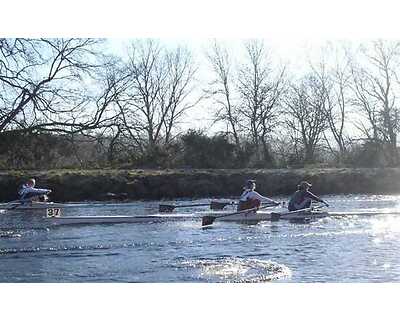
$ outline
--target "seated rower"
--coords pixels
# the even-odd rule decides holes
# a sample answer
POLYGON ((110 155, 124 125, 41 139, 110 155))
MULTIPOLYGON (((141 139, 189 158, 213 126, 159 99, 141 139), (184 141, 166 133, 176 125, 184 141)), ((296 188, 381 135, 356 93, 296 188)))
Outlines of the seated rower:
POLYGON ((306 181, 302 181, 297 187, 298 190, 293 194, 289 201, 288 206, 288 210, 291 211, 301 210, 303 209, 310 208, 312 203, 312 200, 323 203, 327 206, 329 206, 327 202, 326 202, 309 191, 309 190, 312 186, 312 184, 311 184, 306 181))
POLYGON ((47 201, 47 195, 52 192, 51 191, 50 189, 43 189, 35 188, 35 179, 28 179, 26 183, 22 185, 20 189, 18 191, 19 199, 22 203, 26 203, 34 201, 47 201))
POLYGON ((255 180, 248 180, 245 185, 244 188, 245 189, 241 196, 238 204, 237 211, 240 211, 249 209, 253 209, 253 208, 257 210, 260 206, 262 201, 266 201, 276 205, 279 205, 280 203, 268 198, 261 195, 257 192, 255 190, 256 187, 255 180))

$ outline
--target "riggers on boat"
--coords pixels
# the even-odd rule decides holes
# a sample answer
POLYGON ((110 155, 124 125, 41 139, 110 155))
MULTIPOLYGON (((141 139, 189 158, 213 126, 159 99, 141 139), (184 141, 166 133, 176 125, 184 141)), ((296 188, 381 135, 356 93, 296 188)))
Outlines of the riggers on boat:
POLYGON ((298 221, 306 221, 319 219, 327 217, 330 215, 328 211, 320 208, 312 209, 314 208, 310 208, 306 209, 294 211, 282 212, 284 213, 272 212, 271 215, 271 221, 281 220, 298 221))
MULTIPOLYGON (((253 210, 247 210, 243 212, 229 211, 225 210, 221 211, 198 212, 195 214, 162 214, 114 216, 115 215, 103 216, 63 216, 65 208, 90 207, 97 206, 97 204, 63 204, 48 202, 39 202, 26 204, 22 204, 18 202, 14 202, 3 205, 2 213, 17 211, 41 214, 44 218, 45 224, 56 225, 90 224, 135 223, 162 222, 192 220, 199 220, 206 216, 223 221, 228 221, 246 223, 257 223, 261 221, 266 221, 284 219, 288 220, 311 219, 316 219, 325 217, 329 214, 325 211, 308 209, 293 212, 289 212, 283 208, 264 208, 256 212, 253 210), (13 209, 15 205, 19 206, 13 209)), ((116 207, 125 206, 128 204, 98 204, 102 207, 116 207)))
MULTIPOLYGON (((155 223, 177 221, 200 220, 202 216, 191 214, 172 214, 168 215, 164 214, 157 214, 153 215, 120 216, 77 216, 55 217, 48 217, 44 218, 49 225, 66 225, 89 224, 106 224, 129 223, 155 223)), ((250 213, 246 215, 241 213, 227 217, 214 214, 212 215, 221 221, 232 222, 247 223, 251 224, 263 221, 274 221, 271 212, 258 212, 256 213, 250 213)), ((301 219, 305 220, 322 218, 328 216, 327 212, 320 212, 316 214, 298 215, 289 219, 289 218, 282 214, 281 219, 293 220, 297 220, 301 219)))
POLYGON ((202 212, 203 216, 213 217, 220 221, 241 222, 255 223, 263 221, 276 221, 281 219, 284 220, 310 220, 323 218, 329 216, 328 211, 319 209, 307 209, 289 212, 288 209, 283 209, 267 210, 258 210, 257 212, 253 211, 246 212, 224 211, 212 212, 214 211, 206 212, 202 212))

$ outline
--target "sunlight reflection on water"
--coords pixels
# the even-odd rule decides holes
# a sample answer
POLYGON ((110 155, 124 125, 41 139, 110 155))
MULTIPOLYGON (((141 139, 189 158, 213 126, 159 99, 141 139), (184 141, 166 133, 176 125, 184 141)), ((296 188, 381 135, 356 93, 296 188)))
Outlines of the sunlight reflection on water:
POLYGON ((264 282, 286 278, 290 278, 291 274, 290 269, 285 266, 272 261, 268 261, 256 259, 230 258, 226 258, 222 259, 211 259, 186 261, 182 263, 185 266, 200 270, 199 278, 203 278, 209 281, 226 282, 256 283, 260 282, 264 282))
MULTIPOLYGON (((291 282, 400 282, 400 215, 329 217, 310 223, 290 223, 286 221, 264 222, 254 225, 248 225, 216 221, 213 226, 205 230, 201 228, 200 221, 188 221, 165 223, 102 225, 67 227, 34 228, 33 223, 41 221, 32 216, 0 214, 0 249, 0 282, 263 282, 268 281, 291 282)), ((334 212, 400 212, 400 196, 334 195, 323 197, 330 204, 329 211, 334 212)), ((159 202, 137 202, 131 207, 115 209, 96 207, 75 209, 65 215, 127 215, 157 213, 159 202)), ((198 212, 196 208, 175 210, 178 214, 198 212)), ((195 202, 203 202, 211 199, 200 199, 195 202)), ((175 202, 189 204, 189 200, 175 202)), ((281 197, 276 201, 288 200, 281 197)))

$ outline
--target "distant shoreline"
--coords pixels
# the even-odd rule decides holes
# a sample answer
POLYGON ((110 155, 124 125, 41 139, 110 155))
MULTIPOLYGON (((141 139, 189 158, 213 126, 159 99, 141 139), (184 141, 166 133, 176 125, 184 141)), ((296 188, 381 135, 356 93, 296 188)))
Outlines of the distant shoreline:
POLYGON ((295 191, 297 183, 305 179, 313 184, 313 191, 317 194, 350 194, 354 193, 387 194, 393 194, 400 193, 400 168, 323 168, 314 168, 310 169, 176 169, 156 170, 144 169, 126 170, 100 169, 92 170, 71 170, 67 169, 42 171, 36 170, 0 170, 0 202, 9 201, 16 199, 16 191, 19 184, 29 177, 35 177, 37 181, 37 186, 53 189, 52 197, 53 201, 111 200, 110 195, 121 195, 128 200, 163 200, 178 198, 225 197, 232 197, 240 195, 244 181, 248 179, 257 179, 257 191, 267 196, 288 195, 295 191))

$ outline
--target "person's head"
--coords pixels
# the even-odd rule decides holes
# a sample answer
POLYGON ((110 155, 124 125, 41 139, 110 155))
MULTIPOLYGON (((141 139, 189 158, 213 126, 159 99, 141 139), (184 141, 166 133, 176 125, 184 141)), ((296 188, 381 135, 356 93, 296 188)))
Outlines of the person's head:
POLYGON ((26 185, 30 187, 34 187, 35 185, 35 179, 31 178, 32 179, 28 179, 26 183, 26 185))
POLYGON ((256 181, 254 180, 247 180, 245 184, 245 187, 246 189, 255 190, 256 186, 256 181))
POLYGON ((301 181, 303 182, 299 182, 301 183, 297 186, 299 190, 303 190, 307 191, 308 189, 312 187, 312 184, 311 184, 306 181, 301 181))

